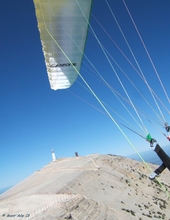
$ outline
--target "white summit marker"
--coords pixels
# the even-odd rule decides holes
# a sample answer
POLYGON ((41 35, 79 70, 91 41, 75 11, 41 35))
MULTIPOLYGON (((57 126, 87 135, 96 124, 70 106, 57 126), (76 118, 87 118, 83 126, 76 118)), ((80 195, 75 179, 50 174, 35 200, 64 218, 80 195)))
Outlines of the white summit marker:
POLYGON ((52 148, 52 160, 55 161, 56 161, 56 158, 54 150, 52 148))

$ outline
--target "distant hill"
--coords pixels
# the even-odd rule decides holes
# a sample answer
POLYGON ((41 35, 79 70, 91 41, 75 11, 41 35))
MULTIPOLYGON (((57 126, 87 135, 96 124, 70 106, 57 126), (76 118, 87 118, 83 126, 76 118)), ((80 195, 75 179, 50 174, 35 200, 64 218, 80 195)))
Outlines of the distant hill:
POLYGON ((0 194, 4 193, 6 191, 12 187, 12 186, 8 187, 2 188, 0 190, 0 194))
MULTIPOLYGON (((170 220, 170 178, 169 171, 166 169, 158 179, 163 187, 160 186, 157 180, 152 181, 147 177, 150 172, 143 162, 115 155, 99 155, 93 154, 89 156, 59 159, 47 165, 40 170, 38 170, 26 179, 10 189, 6 192, 0 195, 0 219, 22 219, 51 220, 56 219, 61 220, 68 219, 81 220, 85 219, 92 220, 128 220, 163 219, 170 220)), ((149 167, 153 170, 158 166, 148 163, 149 167)))
MULTIPOLYGON (((151 148, 147 151, 140 152, 140 154, 145 161, 151 163, 156 164, 160 164, 162 163, 160 159, 156 153, 155 153, 151 148)), ((135 153, 135 154, 128 155, 127 157, 130 158, 137 160, 142 161, 140 157, 135 153)), ((170 156, 170 146, 164 146, 162 147, 166 153, 170 156)))

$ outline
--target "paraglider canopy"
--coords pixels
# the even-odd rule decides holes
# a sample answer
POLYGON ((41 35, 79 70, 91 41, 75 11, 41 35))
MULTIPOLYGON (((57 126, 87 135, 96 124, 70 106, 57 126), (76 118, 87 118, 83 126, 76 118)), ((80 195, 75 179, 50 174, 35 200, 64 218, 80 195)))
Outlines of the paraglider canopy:
POLYGON ((60 89, 65 89, 70 87, 75 81, 79 73, 84 50, 87 33, 88 26, 88 22, 90 14, 91 4, 92 0, 59 0, 55 1, 43 0, 34 0, 34 2, 40 35, 48 76, 51 88, 55 90, 60 89))

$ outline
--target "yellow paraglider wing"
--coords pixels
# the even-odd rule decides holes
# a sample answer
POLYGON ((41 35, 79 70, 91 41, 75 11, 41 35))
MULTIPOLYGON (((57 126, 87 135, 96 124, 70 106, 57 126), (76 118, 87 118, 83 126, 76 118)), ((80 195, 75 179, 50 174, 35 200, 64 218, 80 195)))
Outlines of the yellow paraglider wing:
POLYGON ((91 4, 92 0, 34 0, 34 2, 40 35, 46 66, 49 80, 51 88, 55 90, 69 88, 75 81, 78 75, 80 68, 84 50, 87 32, 88 26, 88 21, 90 16, 91 4))

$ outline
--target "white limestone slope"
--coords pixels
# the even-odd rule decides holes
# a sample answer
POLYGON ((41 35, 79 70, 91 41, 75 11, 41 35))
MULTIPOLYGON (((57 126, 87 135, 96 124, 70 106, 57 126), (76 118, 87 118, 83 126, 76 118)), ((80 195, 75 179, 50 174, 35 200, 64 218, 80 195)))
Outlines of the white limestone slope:
MULTIPOLYGON (((118 156, 110 155, 94 155, 83 157, 79 157, 60 159, 49 164, 33 174, 22 182, 0 196, 0 219, 28 219, 46 220, 54 219, 65 220, 63 219, 85 220, 103 220, 142 219, 170 219, 170 178, 169 171, 166 169, 158 179, 163 187, 160 186, 157 180, 152 181, 147 178, 150 172, 147 168, 144 163, 118 156)), ((148 164, 153 170, 157 165, 148 164)))

